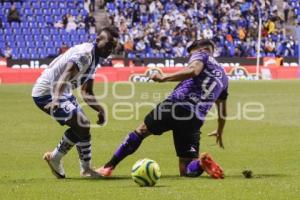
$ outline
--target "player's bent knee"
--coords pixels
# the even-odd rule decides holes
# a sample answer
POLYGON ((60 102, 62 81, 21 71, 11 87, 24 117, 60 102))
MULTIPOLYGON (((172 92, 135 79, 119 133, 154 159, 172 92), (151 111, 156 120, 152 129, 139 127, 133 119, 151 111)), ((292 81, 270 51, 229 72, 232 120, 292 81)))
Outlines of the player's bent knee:
POLYGON ((146 137, 150 135, 151 135, 151 134, 148 129, 146 125, 144 123, 142 124, 136 129, 136 133, 145 138, 146 137))

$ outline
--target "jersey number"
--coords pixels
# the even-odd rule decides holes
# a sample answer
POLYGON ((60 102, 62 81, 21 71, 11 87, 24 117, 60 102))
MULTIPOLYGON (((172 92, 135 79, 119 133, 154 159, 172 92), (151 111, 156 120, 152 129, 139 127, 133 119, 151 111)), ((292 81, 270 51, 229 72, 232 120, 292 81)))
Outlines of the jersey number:
POLYGON ((203 82, 201 86, 202 88, 202 93, 201 98, 204 99, 208 99, 206 98, 210 97, 211 94, 214 89, 217 85, 216 81, 214 81, 210 83, 211 78, 210 77, 206 77, 203 82))

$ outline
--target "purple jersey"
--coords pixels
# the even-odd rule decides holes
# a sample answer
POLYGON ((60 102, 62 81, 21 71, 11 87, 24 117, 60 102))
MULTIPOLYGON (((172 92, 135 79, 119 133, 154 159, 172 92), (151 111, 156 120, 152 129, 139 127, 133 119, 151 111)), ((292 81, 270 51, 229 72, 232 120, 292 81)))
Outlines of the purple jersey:
POLYGON ((189 60, 189 64, 195 61, 200 61, 204 63, 204 67, 201 73, 197 76, 183 81, 179 83, 171 94, 168 99, 175 103, 181 104, 183 106, 196 114, 199 119, 203 121, 208 112, 211 108, 214 103, 217 99, 226 99, 227 95, 228 82, 228 78, 224 70, 218 62, 211 56, 208 53, 199 51, 192 54, 189 60))

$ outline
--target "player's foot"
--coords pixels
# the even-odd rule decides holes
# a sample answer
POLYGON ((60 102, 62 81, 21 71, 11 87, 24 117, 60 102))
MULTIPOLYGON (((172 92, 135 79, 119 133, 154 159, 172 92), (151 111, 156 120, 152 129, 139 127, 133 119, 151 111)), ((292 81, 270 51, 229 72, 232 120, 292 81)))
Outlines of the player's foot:
POLYGON ((101 166, 103 167, 99 167, 101 168, 94 170, 103 177, 108 177, 112 175, 113 171, 113 167, 107 167, 101 166))
POLYGON ((200 156, 200 162, 203 169, 205 171, 213 178, 217 179, 221 179, 224 178, 224 174, 223 170, 212 158, 208 153, 202 153, 200 156))
POLYGON ((80 172, 80 176, 82 177, 89 178, 101 178, 102 176, 94 170, 90 168, 88 169, 83 170, 80 172))
POLYGON ((53 175, 60 179, 63 178, 65 178, 65 173, 61 162, 57 160, 53 159, 52 154, 52 152, 46 152, 43 157, 43 158, 48 164, 51 170, 53 175))

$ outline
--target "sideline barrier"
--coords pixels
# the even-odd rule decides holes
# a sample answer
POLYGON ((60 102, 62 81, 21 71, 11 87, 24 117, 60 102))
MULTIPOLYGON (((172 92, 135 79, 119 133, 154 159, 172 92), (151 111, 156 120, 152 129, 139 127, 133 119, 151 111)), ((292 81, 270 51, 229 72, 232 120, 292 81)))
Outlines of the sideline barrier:
MULTIPOLYGON (((148 81, 148 76, 152 73, 161 73, 166 74, 176 72, 184 69, 180 67, 168 68, 158 68, 136 67, 128 67, 120 68, 106 67, 102 67, 97 70, 96 75, 96 82, 103 82, 103 76, 105 76, 108 82, 124 81, 143 82, 148 81)), ((2 84, 21 83, 26 83, 30 84, 34 83, 41 73, 42 73, 43 69, 20 69, 4 68, 0 67, 0 79, 2 84)), ((299 71, 300 67, 261 67, 260 79, 299 79, 299 71)), ((230 79, 235 80, 256 80, 255 73, 255 66, 250 66, 246 67, 224 67, 230 79)))

